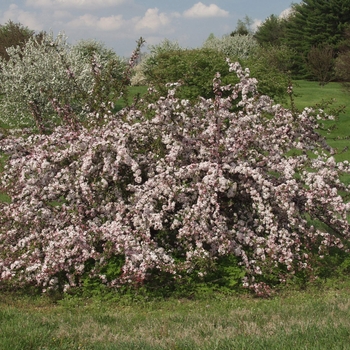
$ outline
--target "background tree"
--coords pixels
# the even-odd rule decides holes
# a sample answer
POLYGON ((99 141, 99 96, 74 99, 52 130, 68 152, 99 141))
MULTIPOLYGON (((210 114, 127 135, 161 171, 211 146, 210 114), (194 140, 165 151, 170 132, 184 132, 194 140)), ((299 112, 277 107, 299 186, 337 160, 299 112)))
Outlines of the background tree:
POLYGON ((254 34, 254 38, 258 41, 259 44, 264 45, 268 44, 269 45, 281 45, 282 41, 285 34, 285 28, 287 20, 283 18, 279 18, 279 17, 275 15, 271 15, 259 26, 254 34))
POLYGON ((343 83, 343 85, 346 89, 346 90, 350 91, 350 25, 344 30, 344 39, 340 45, 340 51, 335 61, 335 78, 343 83))
POLYGON ((244 16, 246 17, 242 20, 239 19, 237 22, 237 25, 235 30, 230 34, 231 36, 240 35, 249 35, 253 33, 252 28, 253 20, 248 16, 244 16))
MULTIPOLYGON (((8 47, 17 46, 23 47, 28 40, 35 35, 35 32, 24 26, 19 23, 15 23, 10 20, 5 24, 0 26, 0 57, 8 61, 9 57, 7 51, 8 47)), ((44 33, 40 33, 36 35, 39 39, 44 33)))
POLYGON ((311 73, 317 80, 322 87, 329 82, 334 76, 334 50, 329 46, 324 46, 320 45, 318 46, 313 46, 310 50, 307 56, 307 66, 311 73))
POLYGON ((293 12, 286 22, 284 40, 287 45, 293 48, 297 51, 296 62, 297 64, 293 72, 295 77, 304 78, 308 76, 308 71, 306 62, 306 58, 311 48, 318 45, 328 45, 334 49, 336 54, 339 49, 339 46, 343 39, 344 30, 350 21, 350 0, 304 0, 299 4, 292 5, 293 12))

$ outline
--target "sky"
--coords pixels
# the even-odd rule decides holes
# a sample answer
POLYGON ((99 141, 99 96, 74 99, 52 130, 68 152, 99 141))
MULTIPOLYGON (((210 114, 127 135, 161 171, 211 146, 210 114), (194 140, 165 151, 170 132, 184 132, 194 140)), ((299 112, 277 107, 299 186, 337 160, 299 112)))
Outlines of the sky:
POLYGON ((230 33, 236 28, 237 20, 243 20, 247 16, 252 19, 254 28, 260 24, 272 14, 279 16, 291 7, 292 0, 286 0, 144 0, 0 0, 0 24, 4 24, 10 20, 16 23, 20 23, 32 30, 52 32, 54 36, 63 31, 68 38, 68 42, 73 44, 82 39, 93 39, 104 43, 108 48, 112 48, 117 54, 123 57, 129 57, 136 45, 136 41, 142 36, 146 41, 143 52, 151 45, 155 45, 166 39, 178 42, 182 48, 199 48, 212 32, 217 38, 230 33))

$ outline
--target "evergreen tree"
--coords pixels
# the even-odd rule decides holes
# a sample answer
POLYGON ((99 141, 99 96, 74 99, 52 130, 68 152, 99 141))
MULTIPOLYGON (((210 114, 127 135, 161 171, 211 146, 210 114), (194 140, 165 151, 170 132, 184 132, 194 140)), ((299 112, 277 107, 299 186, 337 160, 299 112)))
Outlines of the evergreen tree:
POLYGON ((266 19, 258 28, 254 35, 259 44, 264 45, 268 44, 269 45, 280 45, 285 33, 285 28, 287 20, 283 18, 279 18, 277 15, 272 15, 266 19))
POLYGON ((251 35, 252 33, 252 29, 253 21, 249 16, 245 16, 244 20, 240 20, 240 19, 237 21, 237 25, 234 31, 230 33, 230 36, 241 35, 251 35))
POLYGON ((300 77, 305 76, 306 72, 305 58, 312 47, 320 45, 327 45, 333 48, 337 52, 339 45, 343 39, 344 30, 350 22, 350 0, 303 0, 301 3, 293 5, 293 13, 287 21, 285 31, 285 41, 287 45, 293 48, 298 52, 297 63, 297 72, 300 77))

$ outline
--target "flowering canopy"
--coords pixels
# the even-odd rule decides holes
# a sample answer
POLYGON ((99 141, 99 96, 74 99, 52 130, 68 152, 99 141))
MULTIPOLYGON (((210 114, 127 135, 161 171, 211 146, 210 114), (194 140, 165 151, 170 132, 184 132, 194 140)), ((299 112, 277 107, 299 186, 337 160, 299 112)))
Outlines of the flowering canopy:
POLYGON ((12 280, 17 284, 33 283, 46 289, 65 284, 65 289, 79 284, 84 274, 100 278, 102 282, 113 286, 125 283, 140 283, 151 277, 152 271, 165 271, 175 278, 194 270, 201 274, 198 261, 213 260, 228 254, 235 255, 245 270, 244 285, 259 292, 266 274, 275 274, 281 281, 298 271, 312 269, 312 255, 323 255, 331 246, 347 250, 350 230, 347 217, 350 207, 340 195, 340 191, 349 194, 349 189, 339 179, 340 174, 350 171, 349 162, 337 163, 324 149, 324 141, 315 131, 318 119, 326 115, 308 108, 298 114, 273 103, 267 96, 260 96, 256 90, 257 81, 237 63, 229 63, 229 69, 237 74, 240 82, 234 86, 222 86, 218 73, 213 82, 215 99, 201 99, 194 103, 176 98, 176 89, 170 88, 168 95, 147 106, 124 109, 114 116, 109 115, 104 125, 81 125, 73 130, 69 124, 58 127, 49 135, 10 136, 0 142, 0 148, 10 156, 2 177, 3 190, 13 199, 9 204, 1 203, 0 254, 0 280, 12 280), (100 271, 114 257, 123 257, 121 274, 110 279, 100 271), (310 218, 326 226, 327 231, 311 224, 310 218))

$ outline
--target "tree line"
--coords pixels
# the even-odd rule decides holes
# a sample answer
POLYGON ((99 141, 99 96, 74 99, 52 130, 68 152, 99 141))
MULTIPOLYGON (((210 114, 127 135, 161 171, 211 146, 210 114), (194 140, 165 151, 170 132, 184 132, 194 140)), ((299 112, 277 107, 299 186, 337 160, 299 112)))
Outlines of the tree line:
MULTIPOLYGON (((282 18, 272 14, 253 33, 252 28, 252 21, 247 15, 243 20, 239 20, 235 29, 232 33, 221 38, 216 38, 211 34, 200 49, 195 49, 190 52, 166 40, 155 47, 151 47, 150 53, 147 57, 147 63, 140 67, 141 74, 136 74, 137 84, 158 81, 160 85, 169 80, 176 81, 184 78, 182 67, 186 72, 186 77, 191 76, 190 71, 196 70, 197 90, 205 86, 210 90, 211 82, 213 75, 217 70, 224 71, 216 63, 210 62, 208 68, 200 73, 203 77, 198 80, 197 60, 199 66, 203 65, 202 58, 216 56, 212 51, 220 51, 220 56, 225 56, 238 61, 243 65, 250 68, 260 81, 259 89, 273 97, 282 98, 281 86, 286 82, 280 77, 287 74, 293 79, 304 79, 317 80, 322 86, 332 80, 342 81, 346 86, 350 80, 350 0, 304 0, 299 3, 292 4, 290 13, 282 18), (168 77, 171 60, 177 61, 178 73, 171 69, 171 76, 168 77), (184 61, 180 70, 179 61, 184 61), (275 79, 268 79, 272 74, 275 79), (164 72, 160 71, 164 67, 164 72), (278 81, 276 86, 276 76, 278 81)), ((39 42, 44 33, 37 33, 19 24, 10 21, 0 27, 0 57, 6 60, 10 59, 6 50, 10 47, 19 45, 23 47, 28 39, 35 36, 39 42)), ((81 44, 79 48, 91 57, 93 52, 97 51, 105 56, 113 56, 110 50, 92 41, 81 44)), ((206 92, 200 91, 193 91, 193 95, 206 92)), ((193 86, 194 82, 190 79, 189 85, 193 86)))
MULTIPOLYGON (((294 51, 294 60, 291 72, 294 78, 311 79, 318 80, 322 85, 333 79, 346 82, 350 80, 350 0, 304 0, 299 3, 292 4, 290 13, 286 16, 282 17, 272 15, 265 20, 258 28, 254 34, 254 37, 260 45, 277 47, 286 46, 294 51)), ((247 20, 238 22, 237 28, 239 32, 244 32, 247 28, 247 20)))

